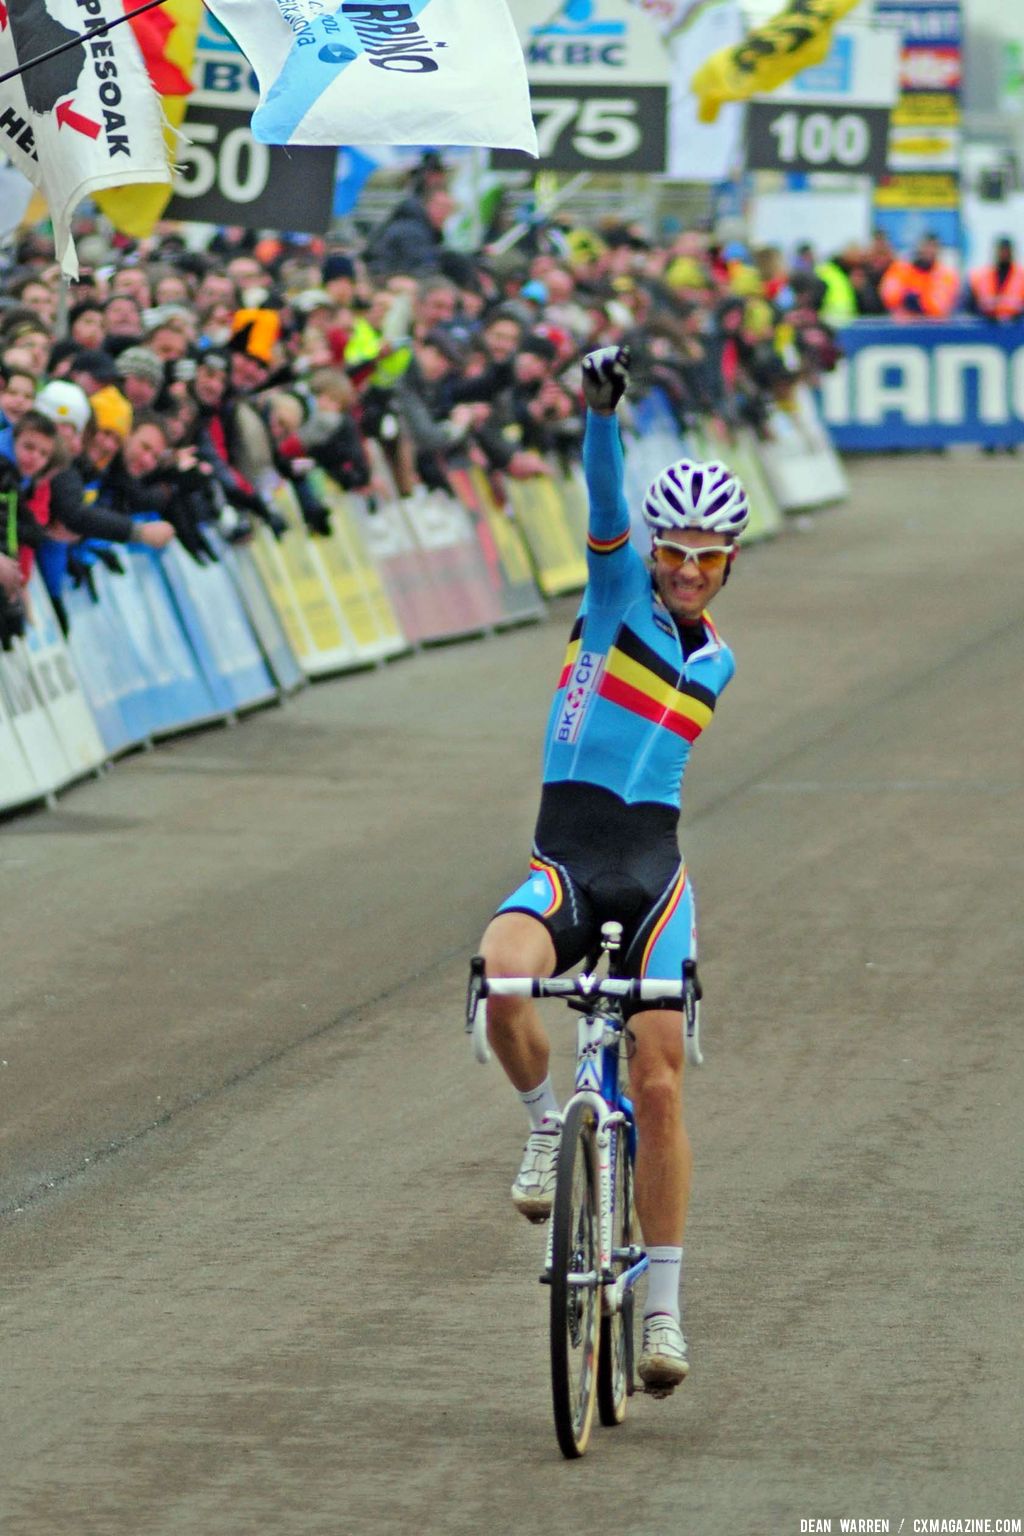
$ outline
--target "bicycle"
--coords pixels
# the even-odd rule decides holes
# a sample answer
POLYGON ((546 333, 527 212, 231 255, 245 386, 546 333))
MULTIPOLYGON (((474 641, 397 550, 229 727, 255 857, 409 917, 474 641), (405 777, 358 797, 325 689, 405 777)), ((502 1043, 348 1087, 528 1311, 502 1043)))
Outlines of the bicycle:
POLYGON ((622 924, 607 921, 601 928, 601 947, 577 977, 487 979, 480 955, 471 961, 466 1023, 479 1062, 491 1059, 486 1036, 486 1000, 489 995, 563 999, 579 1014, 574 1092, 561 1115, 562 1127, 554 1201, 541 1282, 550 1286, 550 1344, 554 1422, 559 1445, 566 1458, 582 1457, 588 1445, 596 1406, 602 1426, 620 1425, 634 1390, 634 1290, 649 1264, 634 1217, 633 1182, 637 1136, 632 1105, 620 1079, 621 1053, 630 1036, 622 1007, 627 1002, 677 1001, 683 1012, 687 1059, 697 1066, 703 1063, 699 1039, 700 985, 694 960, 686 960, 680 980, 631 979, 615 976, 615 958, 621 943, 622 924), (602 979, 595 973, 603 951, 608 960, 608 975, 602 979))

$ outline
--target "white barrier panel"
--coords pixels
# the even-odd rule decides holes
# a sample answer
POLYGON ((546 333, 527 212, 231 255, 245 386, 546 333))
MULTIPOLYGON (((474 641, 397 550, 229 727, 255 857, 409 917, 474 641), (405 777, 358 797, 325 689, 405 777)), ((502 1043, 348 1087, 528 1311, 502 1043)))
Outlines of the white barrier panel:
POLYGON ((772 440, 758 443, 758 454, 770 485, 780 505, 786 513, 822 507, 845 499, 849 494, 848 478, 822 419, 811 391, 803 385, 795 391, 793 411, 773 410, 770 419, 772 440))
POLYGON ((107 754, 44 585, 36 572, 29 586, 32 617, 26 640, 39 691, 68 760, 71 779, 96 770, 105 760, 107 754))
POLYGON ((24 640, 15 640, 10 651, 0 653, 0 690, 4 695, 5 709, 36 786, 38 797, 49 796, 76 776, 52 723, 34 676, 29 652, 24 640))
POLYGON ((478 633, 495 626, 503 616, 502 604, 493 584, 468 511, 456 498, 441 491, 429 492, 421 488, 404 501, 403 510, 421 553, 422 564, 435 588, 440 609, 445 616, 446 632, 453 635, 478 633))
POLYGON ((0 810, 5 810, 37 800, 43 793, 24 753, 10 713, 3 655, 0 653, 0 810))

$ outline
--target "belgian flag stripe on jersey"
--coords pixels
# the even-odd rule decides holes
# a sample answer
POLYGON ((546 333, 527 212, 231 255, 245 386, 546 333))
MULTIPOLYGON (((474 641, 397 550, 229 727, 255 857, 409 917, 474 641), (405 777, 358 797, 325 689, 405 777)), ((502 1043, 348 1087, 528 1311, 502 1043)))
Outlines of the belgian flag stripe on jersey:
POLYGON ((579 640, 583 629, 583 617, 578 617, 573 626, 557 687, 560 689, 566 686, 580 648, 579 640))
POLYGON ((691 743, 699 736, 710 718, 710 712, 659 684, 656 692, 638 686, 615 674, 613 653, 599 687, 600 697, 667 728, 691 743), (692 704, 694 711, 700 710, 705 718, 697 718, 688 708, 692 704), (683 707, 674 709, 670 702, 671 697, 677 699, 683 707))
POLYGON ((600 555, 608 555, 623 547, 629 541, 630 535, 628 528, 623 534, 607 539, 600 539, 591 534, 588 538, 588 546, 591 551, 600 555))
POLYGON ((674 689, 689 696, 713 711, 716 700, 712 691, 696 683, 680 679, 678 671, 670 662, 660 656, 629 628, 623 624, 616 637, 613 654, 618 651, 647 671, 674 689))
POLYGON ((551 891, 551 900, 549 906, 540 916, 545 917, 552 916, 561 906, 564 898, 561 879, 557 870, 547 862, 535 857, 530 860, 530 867, 532 871, 545 875, 550 883, 551 891))
POLYGON ((684 865, 674 888, 661 915, 657 921, 644 948, 639 974, 642 978, 647 975, 647 967, 658 940, 670 922, 677 909, 686 885, 687 873, 684 865))

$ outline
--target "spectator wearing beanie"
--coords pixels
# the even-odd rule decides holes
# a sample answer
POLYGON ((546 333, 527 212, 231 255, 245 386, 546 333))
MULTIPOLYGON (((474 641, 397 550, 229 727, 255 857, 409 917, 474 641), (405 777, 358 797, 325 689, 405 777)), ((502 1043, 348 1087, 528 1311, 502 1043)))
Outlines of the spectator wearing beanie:
MULTIPOLYGON (((80 538, 93 538, 126 543, 139 538, 138 528, 125 513, 85 503, 85 485, 79 460, 86 431, 94 416, 89 399, 78 386, 65 380, 53 380, 46 385, 36 398, 37 409, 56 424, 61 449, 54 456, 50 482, 50 533, 68 533, 80 538)), ((52 579, 60 561, 55 552, 46 563, 52 579)))
POLYGON ((89 397, 101 390, 115 385, 119 377, 117 366, 113 358, 105 350, 95 349, 84 349, 75 354, 70 360, 67 377, 82 388, 89 397))
POLYGON ((322 268, 322 286, 337 307, 348 308, 352 303, 355 293, 357 270, 353 258, 343 253, 332 253, 325 258, 322 268))
POLYGON ((132 406, 122 393, 111 384, 91 395, 90 402, 93 414, 93 423, 86 447, 86 452, 90 461, 97 469, 104 470, 111 463, 131 431, 133 416, 132 406))
POLYGON ((147 409, 154 405, 164 388, 166 381, 166 369, 163 360, 147 346, 132 346, 118 356, 117 364, 122 392, 134 410, 147 409))

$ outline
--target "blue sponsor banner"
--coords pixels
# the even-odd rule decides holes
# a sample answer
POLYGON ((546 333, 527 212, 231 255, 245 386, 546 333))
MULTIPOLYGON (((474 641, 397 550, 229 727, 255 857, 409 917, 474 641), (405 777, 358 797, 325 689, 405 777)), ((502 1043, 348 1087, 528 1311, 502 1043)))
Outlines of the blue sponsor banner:
POLYGON ((935 450, 962 443, 1004 448, 1024 442, 1024 325, 999 326, 980 322, 935 323, 924 321, 912 324, 858 322, 839 333, 847 356, 822 387, 823 412, 835 445, 842 451, 935 450))
POLYGON ((259 644, 271 676, 279 689, 287 693, 293 692, 306 682, 305 674, 293 651, 282 622, 264 586, 250 550, 242 545, 229 545, 212 525, 205 525, 204 532, 234 584, 259 644))
POLYGON ((197 659, 207 687, 219 711, 229 713, 276 699, 277 690, 239 595, 222 562, 200 565, 174 544, 159 557, 150 556, 151 564, 160 571, 169 586, 180 621, 197 659))
POLYGON ((223 715, 227 711, 215 701, 178 619, 159 568, 159 557, 135 546, 122 557, 126 567, 123 575, 111 575, 99 564, 92 569, 97 602, 84 590, 69 589, 70 643, 85 694, 108 753, 113 754, 152 737, 223 715))

